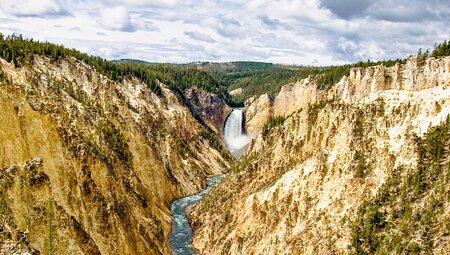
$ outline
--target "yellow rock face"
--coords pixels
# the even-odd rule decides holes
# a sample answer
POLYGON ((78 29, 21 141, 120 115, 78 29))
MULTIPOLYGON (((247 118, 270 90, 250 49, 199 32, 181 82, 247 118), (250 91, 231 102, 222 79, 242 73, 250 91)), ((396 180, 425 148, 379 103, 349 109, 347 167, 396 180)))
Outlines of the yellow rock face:
POLYGON ((253 136, 257 136, 260 133, 263 126, 268 119, 271 115, 272 105, 270 98, 266 93, 257 98, 252 97, 245 102, 246 108, 245 106, 244 112, 246 119, 246 132, 253 136))
POLYGON ((205 176, 222 172, 228 163, 219 152, 210 146, 204 129, 170 90, 164 88, 164 98, 159 98, 148 89, 145 84, 135 79, 127 80, 120 84, 109 80, 84 63, 71 59, 51 62, 45 58, 36 57, 32 67, 15 68, 1 59, 0 66, 8 78, 0 83, 0 191, 1 213, 11 233, 19 233, 20 238, 16 240, 4 240, 4 252, 12 246, 22 247, 25 239, 29 242, 28 250, 37 250, 44 254, 170 254, 166 241, 170 229, 171 219, 169 211, 170 202, 176 198, 194 193, 202 188, 205 176))
MULTIPOLYGON (((287 119, 264 138, 260 135, 253 141, 242 161, 208 197, 196 206, 192 215, 195 228, 194 246, 204 254, 351 254, 352 220, 364 200, 373 198, 388 177, 396 170, 406 174, 416 168, 418 160, 416 136, 422 137, 431 126, 440 125, 450 115, 450 72, 448 65, 450 58, 438 59, 428 59, 424 66, 417 66, 412 58, 406 65, 387 68, 381 66, 352 70, 350 75, 326 91, 318 90, 308 79, 283 87, 270 109, 261 107, 263 100, 256 100, 247 105, 250 129, 256 130, 264 121, 255 117, 263 115, 284 115, 287 119)), ((434 251, 439 254, 450 248, 438 235, 433 237, 434 251)), ((449 212, 449 204, 445 203, 443 212, 449 212)), ((440 216, 443 223, 448 218, 448 214, 440 216)))

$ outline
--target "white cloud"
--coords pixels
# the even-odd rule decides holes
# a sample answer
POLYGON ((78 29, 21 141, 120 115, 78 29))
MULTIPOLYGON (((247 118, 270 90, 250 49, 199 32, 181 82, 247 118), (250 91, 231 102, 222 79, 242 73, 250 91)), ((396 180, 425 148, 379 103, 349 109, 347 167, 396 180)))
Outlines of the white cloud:
POLYGON ((128 32, 134 32, 136 29, 135 25, 132 22, 129 14, 126 8, 122 7, 116 7, 112 8, 107 8, 102 10, 100 14, 100 18, 99 22, 103 28, 110 30, 128 32))
POLYGON ((56 16, 65 15, 69 13, 65 10, 59 0, 38 0, 40 1, 32 0, 3 0, 0 7, 6 14, 18 16, 56 16))
POLYGON ((91 0, 1 0, 0 9, 0 33, 21 33, 27 37, 59 43, 110 59, 121 58, 138 58, 150 61, 171 62, 188 62, 200 60, 213 60, 218 61, 241 60, 270 61, 287 63, 328 65, 369 59, 376 60, 401 57, 416 53, 419 47, 424 49, 432 47, 434 43, 449 39, 450 29, 450 2, 442 0, 431 0, 427 1, 411 0, 413 9, 405 9, 407 0, 375 0, 342 0, 348 4, 344 7, 330 0, 230 0, 226 1, 192 0, 91 0))
POLYGON ((204 34, 201 33, 196 31, 187 31, 183 33, 192 39, 196 40, 201 41, 212 43, 216 42, 211 36, 204 34))
POLYGON ((147 6, 162 6, 169 7, 174 6, 180 2, 182 2, 178 0, 106 0, 107 3, 109 3, 124 6, 144 7, 147 6))

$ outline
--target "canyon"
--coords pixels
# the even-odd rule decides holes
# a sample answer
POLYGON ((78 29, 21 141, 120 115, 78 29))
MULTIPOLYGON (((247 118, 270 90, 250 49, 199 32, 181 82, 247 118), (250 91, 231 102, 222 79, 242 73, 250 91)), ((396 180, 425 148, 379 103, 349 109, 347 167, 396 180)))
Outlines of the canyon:
POLYGON ((56 61, 43 56, 34 56, 32 65, 17 67, 1 59, 0 65, 4 79, 0 87, 0 194, 2 225, 1 254, 170 254, 167 240, 171 226, 170 203, 177 198, 195 193, 206 186, 205 176, 220 174, 230 165, 230 158, 212 145, 214 135, 211 130, 199 123, 189 109, 176 94, 161 84, 163 96, 157 95, 135 76, 120 83, 112 81, 85 63, 74 58, 62 58, 56 61))
MULTIPOLYGON (((450 248, 450 215, 448 182, 450 165, 450 57, 412 57, 403 63, 353 68, 337 82, 327 87, 319 86, 318 76, 312 75, 284 85, 275 95, 264 94, 248 97, 243 108, 231 108, 225 99, 204 88, 194 86, 181 90, 163 79, 155 79, 156 85, 151 86, 136 74, 117 80, 101 71, 100 67, 70 56, 56 58, 35 54, 27 65, 20 65, 0 59, 0 215, 2 222, 0 233, 0 254, 310 254, 445 254, 450 248)), ((245 92, 245 88, 238 88, 229 93, 237 95, 245 92)))
POLYGON ((224 1, 136 0, 0 0, 0 255, 450 255, 450 1, 438 0, 342 0, 240 0, 224 1))

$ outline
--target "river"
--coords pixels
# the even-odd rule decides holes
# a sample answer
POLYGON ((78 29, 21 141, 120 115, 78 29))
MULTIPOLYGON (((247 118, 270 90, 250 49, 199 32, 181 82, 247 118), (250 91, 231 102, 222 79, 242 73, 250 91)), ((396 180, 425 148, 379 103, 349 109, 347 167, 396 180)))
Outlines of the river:
MULTIPOLYGON (((172 228, 169 237, 169 245, 173 255, 196 255, 197 251, 192 245, 193 232, 185 211, 187 206, 194 204, 201 200, 212 188, 220 182, 224 175, 216 175, 207 178, 207 187, 203 190, 193 195, 176 200, 171 204, 172 222, 172 228)), ((251 140, 244 132, 243 124, 243 116, 242 109, 236 108, 231 112, 226 121, 224 129, 224 142, 227 147, 234 156, 238 158, 244 149, 251 140)))

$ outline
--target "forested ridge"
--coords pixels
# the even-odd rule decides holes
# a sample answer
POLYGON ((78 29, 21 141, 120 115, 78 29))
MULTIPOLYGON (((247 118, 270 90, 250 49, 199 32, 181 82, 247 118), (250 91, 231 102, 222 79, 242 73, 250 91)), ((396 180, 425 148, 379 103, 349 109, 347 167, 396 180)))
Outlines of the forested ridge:
MULTIPOLYGON (((374 61, 369 60, 365 61, 360 61, 352 64, 333 66, 310 66, 286 65, 258 62, 252 62, 246 61, 223 63, 215 63, 209 62, 192 64, 203 70, 210 72, 218 80, 224 81, 229 91, 239 88, 243 89, 242 93, 234 98, 237 101, 244 100, 249 97, 266 93, 272 96, 276 95, 283 85, 310 77, 316 79, 317 85, 320 89, 326 89, 339 82, 344 75, 348 75, 351 68, 358 67, 366 67, 380 65, 390 67, 398 63, 406 63, 407 58, 400 59, 398 58, 394 60, 374 61)), ((430 49, 423 52, 420 48, 416 54, 420 63, 423 63, 427 57, 432 57, 437 58, 450 55, 450 41, 444 41, 443 43, 435 44, 434 48, 430 53, 430 49)))
MULTIPOLYGON (((283 85, 309 77, 316 80, 318 88, 326 89, 339 81, 344 75, 348 75, 352 67, 368 67, 382 64, 388 67, 400 63, 405 63, 407 59, 401 59, 381 61, 362 61, 352 64, 336 66, 307 66, 285 65, 260 62, 244 61, 222 63, 206 62, 200 62, 185 64, 168 64, 154 63, 138 60, 126 59, 115 61, 109 61, 97 56, 92 56, 74 49, 70 49, 53 43, 35 41, 31 39, 25 39, 21 36, 4 36, 0 34, 0 53, 2 58, 19 66, 32 64, 34 54, 46 56, 54 60, 63 57, 74 57, 92 66, 99 72, 115 81, 119 81, 130 76, 134 76, 145 82, 153 92, 162 97, 162 92, 158 82, 165 84, 178 93, 182 93, 187 89, 194 86, 216 94, 232 106, 242 106, 242 102, 249 97, 266 93, 272 96, 276 95, 283 85), (241 87, 243 91, 239 94, 232 96, 228 92, 241 87)), ((438 57, 450 55, 450 40, 436 45, 432 52, 428 50, 424 52, 420 48, 417 54, 419 61, 424 61, 427 56, 438 57)))
POLYGON ((40 55, 48 57, 54 61, 66 57, 73 57, 93 67, 99 72, 111 79, 119 82, 128 77, 134 76, 140 79, 147 84, 150 89, 158 95, 162 97, 162 92, 158 82, 165 84, 175 91, 183 91, 187 88, 196 86, 217 94, 226 101, 230 100, 225 85, 220 83, 206 72, 189 66, 178 66, 166 64, 149 65, 139 61, 109 61, 100 57, 86 54, 74 49, 65 48, 64 46, 46 42, 35 41, 32 39, 25 39, 21 36, 9 36, 5 37, 0 33, 0 56, 8 62, 12 62, 17 67, 33 64, 33 59, 34 55, 40 55))
POLYGON ((153 92, 160 96, 163 94, 156 80, 164 81, 164 77, 159 73, 142 67, 144 66, 129 63, 117 64, 99 57, 89 55, 74 49, 65 48, 61 45, 45 42, 34 41, 33 39, 25 39, 21 36, 16 36, 14 35, 5 37, 0 33, 0 53, 2 58, 9 62, 13 62, 16 67, 19 67, 33 64, 34 55, 39 55, 46 56, 55 61, 64 57, 74 57, 79 60, 93 67, 99 72, 111 79, 115 81, 121 81, 125 78, 131 76, 135 76, 145 82, 153 92))

